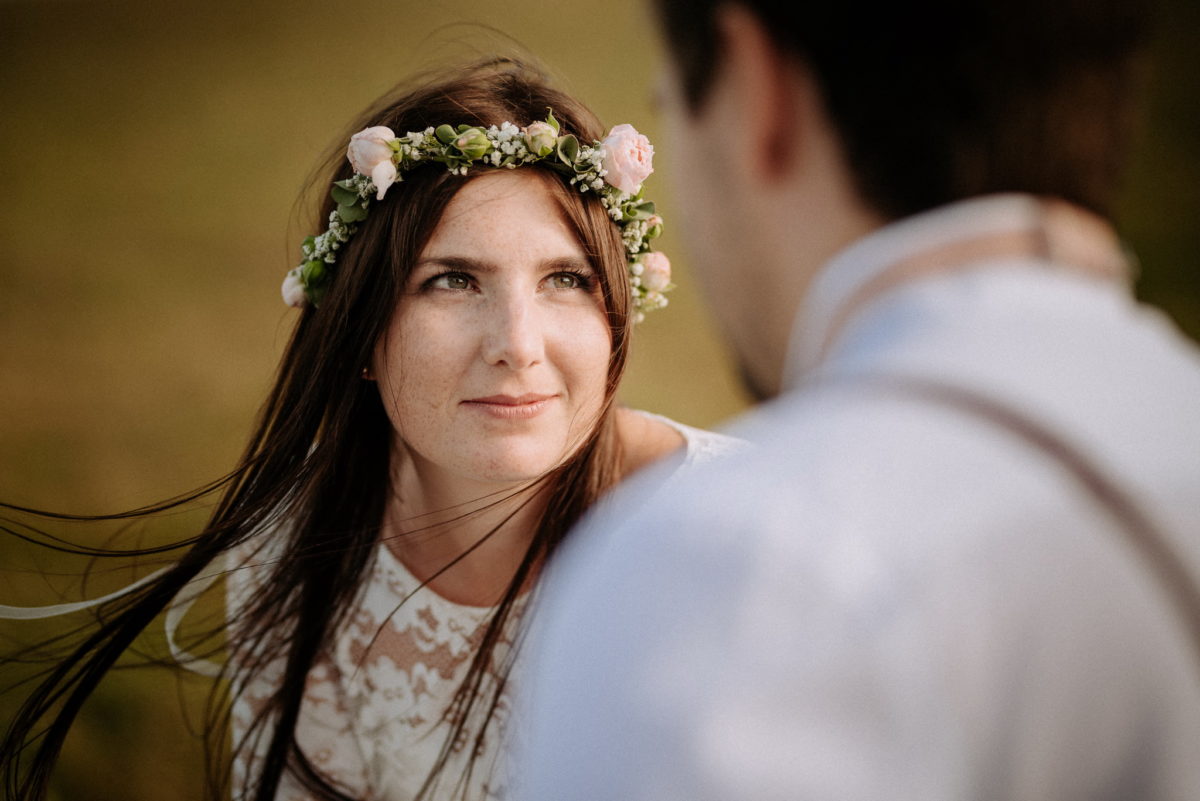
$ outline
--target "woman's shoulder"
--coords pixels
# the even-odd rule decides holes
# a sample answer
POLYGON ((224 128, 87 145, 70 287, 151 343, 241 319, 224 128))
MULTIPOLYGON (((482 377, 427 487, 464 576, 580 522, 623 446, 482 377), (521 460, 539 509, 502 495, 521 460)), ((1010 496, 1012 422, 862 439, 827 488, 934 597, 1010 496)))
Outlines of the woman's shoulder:
POLYGON ((661 415, 645 411, 622 408, 618 412, 618 422, 623 447, 627 454, 627 461, 632 467, 627 474, 650 464, 668 460, 680 467, 699 465, 748 448, 750 443, 732 436, 691 426, 661 415))
POLYGON ((684 439, 686 450, 684 460, 685 464, 699 464, 749 449, 750 443, 743 439, 716 431, 698 428, 680 422, 659 414, 639 410, 635 413, 673 428, 684 439))

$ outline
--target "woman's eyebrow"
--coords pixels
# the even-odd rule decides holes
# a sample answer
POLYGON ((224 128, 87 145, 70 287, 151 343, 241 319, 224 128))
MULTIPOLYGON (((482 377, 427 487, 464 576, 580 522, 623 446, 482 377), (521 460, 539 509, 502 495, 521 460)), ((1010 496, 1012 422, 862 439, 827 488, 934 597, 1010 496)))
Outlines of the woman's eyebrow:
MULTIPOLYGON (((486 260, 471 257, 452 255, 437 255, 421 258, 416 262, 414 269, 429 266, 434 266, 467 271, 484 273, 495 272, 501 269, 496 263, 486 260)), ((592 269, 592 265, 586 258, 568 255, 543 260, 539 264, 540 269, 568 269, 580 271, 592 269)))
POLYGON ((575 256, 565 256, 545 260, 541 263, 542 269, 565 269, 579 271, 587 271, 592 269, 592 265, 587 259, 575 256))
POLYGON ((443 256, 432 256, 419 259, 415 264, 416 268, 432 265, 479 272, 493 272, 499 269, 495 263, 470 257, 450 255, 443 256))

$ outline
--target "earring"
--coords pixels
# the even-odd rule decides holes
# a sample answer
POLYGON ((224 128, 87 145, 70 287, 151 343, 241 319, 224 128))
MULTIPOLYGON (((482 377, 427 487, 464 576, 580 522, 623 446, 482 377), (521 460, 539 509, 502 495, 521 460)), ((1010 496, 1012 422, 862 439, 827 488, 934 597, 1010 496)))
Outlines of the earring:
POLYGON ((363 367, 361 371, 361 377, 365 380, 374 380, 374 378, 370 371, 370 367, 363 367))

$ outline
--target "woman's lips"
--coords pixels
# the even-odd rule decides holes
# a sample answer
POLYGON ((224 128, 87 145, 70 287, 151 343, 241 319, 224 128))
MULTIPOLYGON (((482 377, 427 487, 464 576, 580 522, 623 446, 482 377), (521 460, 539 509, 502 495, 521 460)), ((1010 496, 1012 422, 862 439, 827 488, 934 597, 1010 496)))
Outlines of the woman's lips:
POLYGON ((461 402, 467 406, 497 419, 527 419, 535 417, 543 411, 557 396, 530 393, 519 396, 503 395, 495 395, 471 399, 461 402))

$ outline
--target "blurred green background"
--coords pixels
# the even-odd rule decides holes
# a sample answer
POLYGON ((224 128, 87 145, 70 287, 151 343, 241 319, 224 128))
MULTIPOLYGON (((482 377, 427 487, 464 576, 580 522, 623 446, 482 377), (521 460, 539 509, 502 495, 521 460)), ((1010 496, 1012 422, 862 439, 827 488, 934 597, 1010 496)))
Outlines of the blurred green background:
MULTIPOLYGON (((131 1, 75 2, 0 1, 0 499, 63 511, 97 513, 131 508, 186 491, 225 473, 238 456, 294 319, 277 292, 307 230, 312 196, 296 203, 312 169, 358 111, 415 69, 496 51, 533 53, 607 124, 631 122, 665 150, 650 102, 661 54, 641 2, 621 0, 600 4, 536 2, 318 2, 311 0, 193 3, 131 1)), ((1192 337, 1200 336, 1200 282, 1194 270, 1200 235, 1200 15, 1192 0, 1168 0, 1157 44, 1155 76, 1117 225, 1144 262, 1139 293, 1168 311, 1192 337)), ((114 675, 88 709, 61 765, 58 799, 198 799, 200 790, 199 746, 177 698, 195 715, 202 682, 177 680, 161 669, 142 669, 114 675)), ((661 248, 672 256, 679 285, 670 308, 639 326, 623 401, 702 426, 718 424, 747 404, 689 276, 685 246, 669 228, 676 206, 660 173, 648 185, 669 223, 661 248)), ((68 575, 80 568, 4 541, 0 603, 43 603, 80 593, 68 575)), ((190 514, 149 529, 149 538, 184 535, 200 518, 190 514)), ((131 566, 92 579, 92 595, 146 570, 131 566)), ((28 642, 50 630, 40 623, 3 627, 5 637, 28 642)), ((102 536, 84 527, 79 539, 102 536)))

